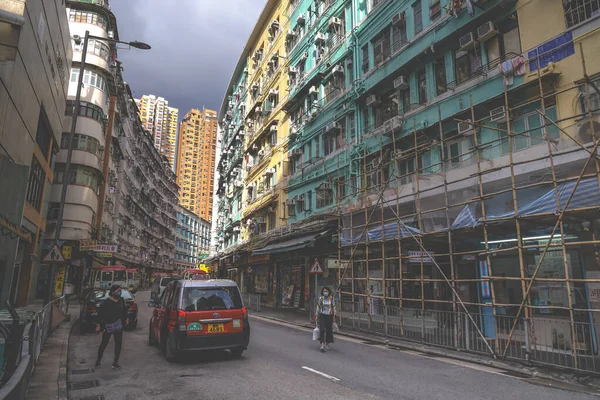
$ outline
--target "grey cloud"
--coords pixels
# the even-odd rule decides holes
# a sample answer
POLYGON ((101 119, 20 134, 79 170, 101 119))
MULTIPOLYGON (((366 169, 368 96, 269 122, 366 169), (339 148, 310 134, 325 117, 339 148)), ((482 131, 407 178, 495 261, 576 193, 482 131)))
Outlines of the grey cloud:
POLYGON ((118 20, 120 39, 126 41, 138 40, 149 43, 153 48, 148 51, 122 49, 119 53, 119 60, 123 62, 125 80, 129 83, 137 96, 150 93, 165 97, 172 106, 179 108, 181 116, 192 108, 206 107, 218 110, 235 65, 250 33, 264 6, 265 0, 111 0, 111 7, 118 20))

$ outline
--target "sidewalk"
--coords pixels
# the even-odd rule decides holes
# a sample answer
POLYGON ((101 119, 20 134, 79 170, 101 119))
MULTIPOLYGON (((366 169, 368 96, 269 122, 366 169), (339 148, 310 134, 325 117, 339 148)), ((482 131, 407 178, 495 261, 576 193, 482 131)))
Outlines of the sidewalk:
POLYGON ((47 400, 52 399, 63 400, 67 400, 67 378, 66 374, 67 368, 68 343, 71 330, 78 319, 74 317, 65 320, 56 328, 48 338, 41 353, 32 376, 30 380, 26 398, 29 400, 47 400))
MULTIPOLYGON (((421 344, 416 342, 388 338, 374 334, 365 333, 353 330, 346 327, 340 327, 341 331, 335 334, 361 340, 368 344, 374 344, 383 345, 396 350, 418 352, 433 358, 437 357, 448 358, 495 368, 503 370, 510 374, 535 379, 540 379, 538 383, 555 387, 562 386, 569 390, 589 393, 600 394, 600 378, 576 376, 571 373, 538 368, 531 366, 527 366, 514 362, 496 359, 459 351, 421 344)), ((276 309, 263 307, 260 312, 250 311, 250 315, 256 317, 310 329, 314 328, 314 323, 310 320, 308 311, 301 311, 293 309, 276 309)))

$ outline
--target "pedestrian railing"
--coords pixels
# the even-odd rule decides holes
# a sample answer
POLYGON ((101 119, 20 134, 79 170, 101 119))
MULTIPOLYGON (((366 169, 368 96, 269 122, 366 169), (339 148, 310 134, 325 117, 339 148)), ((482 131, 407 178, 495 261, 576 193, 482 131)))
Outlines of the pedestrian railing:
POLYGON ((245 293, 247 294, 243 294, 243 298, 245 306, 251 311, 258 312, 260 312, 262 308, 262 302, 261 295, 259 294, 251 294, 245 293))
POLYGON ((581 315, 578 322, 572 323, 568 317, 555 317, 534 314, 528 318, 516 318, 506 315, 493 315, 490 308, 490 313, 471 313, 436 310, 425 310, 382 305, 365 302, 341 302, 338 306, 338 312, 341 328, 351 329, 386 337, 405 340, 467 352, 475 353, 529 363, 563 368, 600 374, 599 342, 600 324, 591 323, 589 316, 581 315))

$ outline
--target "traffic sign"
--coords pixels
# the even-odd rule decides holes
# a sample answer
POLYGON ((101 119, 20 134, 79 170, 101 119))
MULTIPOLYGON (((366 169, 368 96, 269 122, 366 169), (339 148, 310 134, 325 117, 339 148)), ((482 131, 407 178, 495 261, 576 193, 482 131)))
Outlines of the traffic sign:
POLYGON ((316 257, 309 271, 309 274, 321 274, 324 272, 317 258, 316 257))
POLYGON ((44 258, 43 257, 42 263, 61 263, 65 262, 65 259, 62 254, 59 246, 55 243, 51 249, 49 253, 48 252, 44 258))
POLYGON ((62 250, 61 252, 65 260, 68 260, 72 258, 72 246, 68 246, 64 245, 61 250, 62 250))

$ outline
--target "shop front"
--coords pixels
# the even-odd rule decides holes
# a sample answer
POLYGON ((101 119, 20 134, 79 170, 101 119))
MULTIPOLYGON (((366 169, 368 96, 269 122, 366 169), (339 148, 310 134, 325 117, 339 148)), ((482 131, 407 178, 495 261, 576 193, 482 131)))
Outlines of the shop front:
POLYGON ((244 293, 259 295, 261 303, 271 306, 273 305, 273 297, 272 284, 274 271, 271 262, 270 254, 263 254, 261 255, 250 255, 248 258, 248 266, 244 271, 245 283, 243 289, 244 293))

